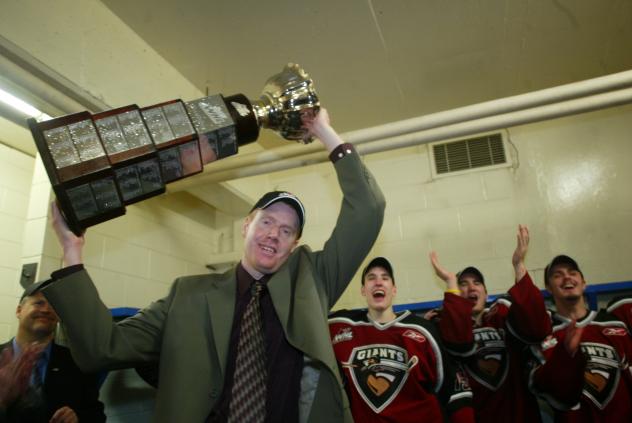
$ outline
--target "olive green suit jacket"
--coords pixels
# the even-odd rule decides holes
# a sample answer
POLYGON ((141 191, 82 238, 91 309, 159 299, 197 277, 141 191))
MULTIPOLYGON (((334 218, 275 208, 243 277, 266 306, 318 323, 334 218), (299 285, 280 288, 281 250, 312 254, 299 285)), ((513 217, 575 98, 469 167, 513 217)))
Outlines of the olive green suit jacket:
MULTIPOLYGON (((177 278, 166 297, 155 302, 132 317, 115 324, 84 269, 52 282, 42 291, 59 315, 66 332, 76 362, 85 371, 126 367, 145 362, 160 361, 159 385, 154 420, 158 422, 203 422, 220 396, 224 380, 236 292, 235 268, 221 275, 202 275, 177 278)), ((322 250, 314 252, 306 246, 299 246, 267 283, 273 304, 289 343, 305 354, 299 406, 300 420, 308 422, 348 422, 352 420, 329 337, 327 313, 343 292, 372 246, 382 225, 385 203, 381 192, 355 152, 338 160, 334 165, 344 195, 336 227, 322 250)))

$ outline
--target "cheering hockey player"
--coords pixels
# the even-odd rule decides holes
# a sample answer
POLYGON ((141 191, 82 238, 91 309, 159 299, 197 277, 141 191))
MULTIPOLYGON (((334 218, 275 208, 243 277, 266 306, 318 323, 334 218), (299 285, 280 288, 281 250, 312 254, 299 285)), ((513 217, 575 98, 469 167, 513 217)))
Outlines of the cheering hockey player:
POLYGON ((569 256, 559 254, 545 269, 545 284, 554 299, 556 311, 552 313, 553 333, 542 345, 540 359, 541 365, 532 372, 533 389, 546 398, 556 411, 556 421, 574 423, 603 422, 632 422, 632 375, 630 365, 632 354, 632 338, 629 331, 630 315, 632 300, 623 298, 613 301, 607 309, 598 312, 589 310, 584 297, 586 282, 577 262, 569 256))
POLYGON ((464 364, 474 396, 473 405, 477 422, 501 422, 532 423, 541 421, 537 400, 528 388, 528 369, 525 363, 530 355, 530 346, 539 344, 551 332, 551 325, 541 293, 531 280, 524 263, 529 243, 529 234, 527 226, 519 225, 517 237, 517 245, 512 258, 515 275, 515 283, 506 296, 498 298, 489 308, 485 307, 487 300, 487 291, 482 273, 476 267, 468 267, 457 274, 449 272, 439 264, 436 253, 431 253, 431 261, 437 275, 447 283, 448 287, 444 299, 443 307, 434 318, 438 319, 442 337, 448 350, 464 364))
POLYGON ((454 365, 450 357, 444 354, 436 327, 431 323, 407 311, 395 313, 392 305, 396 290, 392 266, 384 257, 378 257, 373 259, 363 271, 361 291, 367 302, 368 310, 341 311, 331 316, 329 322, 331 339, 351 403, 352 414, 356 422, 443 422, 448 418, 452 423, 473 422, 473 412, 470 405, 472 395, 467 384, 467 378, 454 365))

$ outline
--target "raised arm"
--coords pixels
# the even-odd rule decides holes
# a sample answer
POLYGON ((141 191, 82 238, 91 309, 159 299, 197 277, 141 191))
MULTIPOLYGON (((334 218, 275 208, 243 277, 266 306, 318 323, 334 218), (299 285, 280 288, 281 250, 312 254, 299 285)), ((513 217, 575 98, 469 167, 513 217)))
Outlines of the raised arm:
POLYGON ((460 291, 458 285, 457 277, 455 273, 448 270, 441 266, 439 262, 437 253, 434 251, 432 251, 429 256, 432 265, 436 275, 446 283, 447 287, 446 292, 452 293, 456 295, 460 295, 460 291))
POLYGON ((311 110, 303 114, 302 117, 304 127, 308 129, 309 133, 318 139, 330 154, 336 147, 343 144, 343 141, 331 125, 329 115, 326 109, 322 108, 315 116, 311 110))
POLYGON ((321 251, 316 254, 316 266, 328 298, 329 309, 333 306, 351 280, 373 245, 382 226, 385 204, 383 195, 369 171, 365 168, 358 154, 351 144, 344 144, 339 136, 329 123, 329 116, 324 108, 314 117, 308 114, 304 119, 305 125, 323 144, 330 153, 330 158, 334 165, 343 198, 335 228, 321 251))
POLYGON ((453 355, 462 357, 471 355, 474 351, 473 321, 472 318, 472 303, 466 299, 461 297, 460 289, 458 287, 457 275, 441 266, 436 252, 432 251, 429 256, 432 265, 436 275, 446 283, 447 288, 445 292, 443 306, 438 324, 442 339, 447 350, 453 355))
POLYGON ((84 236, 78 237, 70 230, 61 213, 56 202, 52 202, 51 207, 52 225, 63 251, 63 262, 66 267, 81 264, 83 264, 82 253, 85 242, 84 236))
POLYGON ((552 332, 551 321, 546 309, 543 297, 540 291, 535 285, 531 279, 524 262, 528 249, 530 238, 527 226, 519 224, 517 236, 517 244, 511 259, 515 273, 515 285, 508 291, 512 301, 508 319, 508 324, 510 332, 523 343, 539 343, 552 332))
POLYGON ((51 207, 52 225, 63 250, 63 262, 66 267, 53 273, 50 281, 40 289, 59 316, 66 333, 75 361, 83 372, 92 372, 107 368, 117 368, 140 362, 156 360, 160 349, 160 342, 170 297, 155 302, 135 316, 120 324, 114 324, 110 311, 100 298, 95 286, 82 264, 82 252, 85 242, 84 236, 77 237, 68 227, 56 204, 52 203, 51 207))
POLYGON ((527 271, 524 261, 528 250, 529 240, 529 233, 527 225, 519 225, 518 229, 517 238, 517 245, 512 257, 512 263, 514 268, 515 274, 515 282, 518 282, 526 275, 527 271))

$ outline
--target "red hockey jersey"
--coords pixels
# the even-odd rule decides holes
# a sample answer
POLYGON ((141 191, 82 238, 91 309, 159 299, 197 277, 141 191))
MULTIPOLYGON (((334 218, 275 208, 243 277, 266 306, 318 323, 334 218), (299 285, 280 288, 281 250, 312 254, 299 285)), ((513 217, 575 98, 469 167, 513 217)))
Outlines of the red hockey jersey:
MULTIPOLYGON (((617 297, 610 301, 607 307, 606 311, 614 316, 626 324, 629 333, 632 334, 632 297, 617 297)), ((626 373, 630 380, 631 385, 632 383, 632 363, 630 369, 630 371, 626 373)))
POLYGON ((451 421, 474 421, 470 405, 472 394, 468 387, 466 377, 459 371, 450 358, 443 354, 437 330, 433 324, 407 311, 400 313, 393 321, 383 324, 369 320, 366 311, 344 311, 332 315, 329 320, 330 335, 336 357, 339 362, 350 400, 354 420, 358 422, 443 422, 447 413, 451 415, 451 421))
POLYGON ((471 315, 472 305, 470 301, 457 295, 446 293, 443 308, 439 314, 441 334, 449 351, 464 364, 474 396, 473 403, 477 422, 497 422, 504 421, 532 423, 541 421, 537 400, 528 388, 528 373, 527 360, 530 356, 530 346, 541 342, 551 332, 551 325, 541 293, 527 274, 509 290, 508 296, 497 299, 483 314, 480 325, 475 325, 471 315))
POLYGON ((531 382, 534 391, 547 400, 556 411, 556 422, 580 423, 597 422, 632 422, 632 378, 630 372, 629 361, 632 356, 632 338, 625 324, 615 316, 603 310, 598 313, 592 310, 582 319, 577 322, 577 327, 584 327, 580 345, 581 353, 572 358, 566 353, 563 344, 567 329, 571 320, 557 314, 552 314, 554 326, 552 335, 543 344, 537 356, 541 364, 532 371, 531 382))
POLYGON ((623 322, 627 325, 629 331, 632 331, 632 298, 628 297, 618 297, 610 301, 607 307, 606 311, 614 316, 623 322))

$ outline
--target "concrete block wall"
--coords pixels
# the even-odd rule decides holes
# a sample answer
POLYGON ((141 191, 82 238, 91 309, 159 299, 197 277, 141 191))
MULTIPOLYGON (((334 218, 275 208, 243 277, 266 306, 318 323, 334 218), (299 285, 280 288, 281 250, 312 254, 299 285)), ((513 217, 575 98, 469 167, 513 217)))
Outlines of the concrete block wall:
MULTIPOLYGON (((444 267, 457 271, 468 265, 476 265, 485 274, 489 293, 504 293, 513 283, 511 256, 515 247, 517 226, 521 223, 530 226, 531 244, 527 265, 537 283, 543 287, 542 270, 554 255, 566 253, 578 259, 590 284, 632 280, 632 265, 626 257, 632 246, 632 198, 627 191, 632 171, 626 163, 632 155, 632 146, 629 135, 632 131, 632 106, 611 109, 507 129, 512 167, 479 170, 446 177, 432 177, 428 146, 423 145, 368 155, 363 159, 378 181, 387 199, 384 227, 368 259, 378 255, 386 256, 394 265, 398 290, 396 302, 402 304, 442 299, 443 283, 434 274, 428 259, 429 252, 436 250, 444 267)), ((316 249, 321 248, 334 226, 341 198, 331 163, 323 164, 232 181, 231 185, 255 200, 264 190, 283 189, 296 193, 304 202, 307 210, 307 221, 302 242, 316 249)), ((334 308, 364 307, 365 303, 359 292, 358 274, 334 308)))
MULTIPOLYGON (((89 228, 85 236, 86 240, 83 257, 85 266, 94 280, 105 304, 109 307, 146 307, 150 302, 166 295, 172 282, 179 276, 209 272, 205 265, 212 261, 214 254, 218 252, 218 238, 224 231, 218 230, 168 209, 161 207, 161 203, 167 201, 166 197, 159 197, 128 207, 126 215, 89 228)), ((61 251, 51 227, 47 226, 43 262, 57 263, 55 268, 45 270, 49 272, 61 267, 61 251)), ((191 200, 189 206, 200 210, 212 217, 215 213, 214 209, 201 202, 191 200)))
POLYGON ((0 342, 8 339, 15 331, 15 311, 21 291, 19 280, 21 272, 21 259, 24 231, 29 200, 34 159, 27 155, 0 143, 0 342))
MULTIPOLYGON (((627 259, 632 243, 632 198, 627 191, 632 171, 626 163, 632 155, 630 140, 632 107, 626 106, 507 129, 509 138, 515 147, 508 151, 516 162, 513 168, 482 170, 465 174, 433 179, 429 169, 428 147, 421 146, 367 156, 365 160, 384 190, 387 200, 387 209, 383 230, 371 254, 389 257, 395 268, 398 288, 397 303, 410 303, 440 299, 445 286, 434 276, 427 254, 436 249, 444 266, 456 271, 470 264, 478 266, 486 276, 490 293, 504 293, 514 281, 511 261, 517 225, 521 223, 529 225, 532 239, 527 264, 536 282, 543 287, 542 270, 554 255, 565 253, 577 258, 590 284, 632 280, 632 263, 627 259)), ((363 305, 357 276, 336 307, 358 307, 363 305)))

